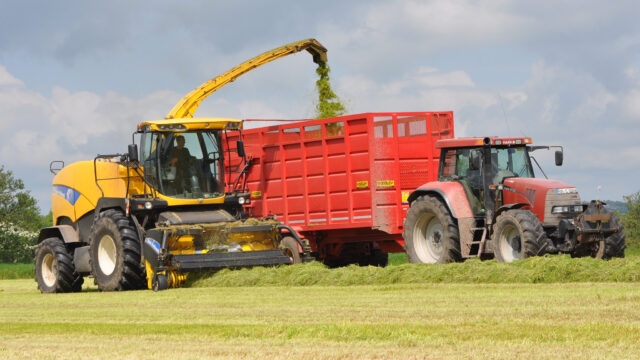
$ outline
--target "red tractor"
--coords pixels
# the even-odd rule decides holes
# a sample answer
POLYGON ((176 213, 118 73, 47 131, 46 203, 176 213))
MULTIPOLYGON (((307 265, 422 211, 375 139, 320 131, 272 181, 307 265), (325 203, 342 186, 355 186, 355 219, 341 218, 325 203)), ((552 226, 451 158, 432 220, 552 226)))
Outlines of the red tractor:
MULTIPOLYGON (((532 164, 532 160, 539 166, 530 153, 536 150, 549 149, 549 146, 531 146, 531 138, 474 137, 438 140, 436 147, 441 149, 438 180, 424 184, 409 196, 410 206, 404 224, 405 249, 409 260, 414 263, 443 263, 461 261, 468 257, 495 258, 499 261, 506 262, 549 253, 567 253, 575 257, 589 256, 604 259, 624 257, 625 235, 618 218, 604 207, 604 203, 596 200, 583 204, 575 187, 559 181, 535 178, 532 164)), ((555 154, 556 166, 562 166, 563 154, 561 147, 555 154)))

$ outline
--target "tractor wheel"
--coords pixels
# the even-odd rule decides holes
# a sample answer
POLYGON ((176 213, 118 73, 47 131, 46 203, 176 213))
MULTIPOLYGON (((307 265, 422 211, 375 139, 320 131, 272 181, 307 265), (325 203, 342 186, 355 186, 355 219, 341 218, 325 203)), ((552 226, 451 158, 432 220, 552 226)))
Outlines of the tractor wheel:
POLYGON ((283 250, 287 256, 291 259, 291 264, 301 264, 301 257, 299 252, 298 243, 294 238, 290 236, 286 236, 281 240, 280 245, 283 250))
POLYGON ((446 207, 436 198, 429 196, 423 196, 416 199, 411 205, 404 223, 404 229, 405 249, 408 259, 412 263, 445 263, 462 261, 460 250, 459 232, 457 226, 446 207))
POLYGON ((90 264, 95 283, 101 291, 116 291, 142 289, 146 287, 146 281, 145 268, 141 265, 140 244, 135 226, 132 221, 119 210, 109 209, 100 214, 92 227, 90 237, 90 264))
POLYGON ((76 272, 73 260, 73 255, 67 249, 63 241, 58 238, 48 238, 41 242, 38 246, 35 257, 35 280, 42 293, 52 293, 75 292, 80 291, 83 283, 83 277, 76 272))
POLYGON ((547 239, 542 225, 536 215, 527 210, 509 210, 504 212, 497 217, 496 223, 493 234, 493 243, 495 258, 500 262, 510 262, 544 254, 547 247, 547 239))

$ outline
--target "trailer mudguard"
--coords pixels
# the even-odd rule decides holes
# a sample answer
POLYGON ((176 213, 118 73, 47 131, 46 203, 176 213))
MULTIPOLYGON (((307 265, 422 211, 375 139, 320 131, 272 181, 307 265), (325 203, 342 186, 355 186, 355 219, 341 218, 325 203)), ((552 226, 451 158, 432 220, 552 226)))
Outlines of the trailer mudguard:
POLYGON ((473 213, 470 204, 463 186, 457 182, 436 182, 428 182, 424 184, 410 194, 408 201, 410 205, 414 200, 420 196, 427 195, 435 196, 439 198, 444 202, 454 218, 473 218, 473 213))

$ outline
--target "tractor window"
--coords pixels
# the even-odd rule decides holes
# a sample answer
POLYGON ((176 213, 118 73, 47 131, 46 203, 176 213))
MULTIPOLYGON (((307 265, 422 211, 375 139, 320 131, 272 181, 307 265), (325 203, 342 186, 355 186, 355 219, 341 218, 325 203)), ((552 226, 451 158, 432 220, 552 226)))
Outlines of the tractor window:
POLYGON ((502 183, 506 177, 534 177, 528 155, 525 147, 506 147, 504 148, 492 148, 492 183, 496 185, 502 183))
POLYGON ((441 180, 444 180, 444 178, 450 178, 454 176, 456 172, 456 157, 455 150, 449 149, 443 151, 443 157, 444 161, 440 176, 441 180))

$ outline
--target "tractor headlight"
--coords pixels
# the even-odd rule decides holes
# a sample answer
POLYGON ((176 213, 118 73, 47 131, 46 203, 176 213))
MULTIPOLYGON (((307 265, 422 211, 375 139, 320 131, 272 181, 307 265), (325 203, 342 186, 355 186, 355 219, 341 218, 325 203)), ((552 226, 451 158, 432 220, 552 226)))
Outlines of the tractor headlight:
POLYGON ((154 205, 150 202, 148 201, 144 203, 144 208, 147 210, 151 210, 153 206, 154 205))
POLYGON ((247 200, 243 197, 239 197, 238 199, 238 203, 241 205, 244 205, 246 201, 247 200))

